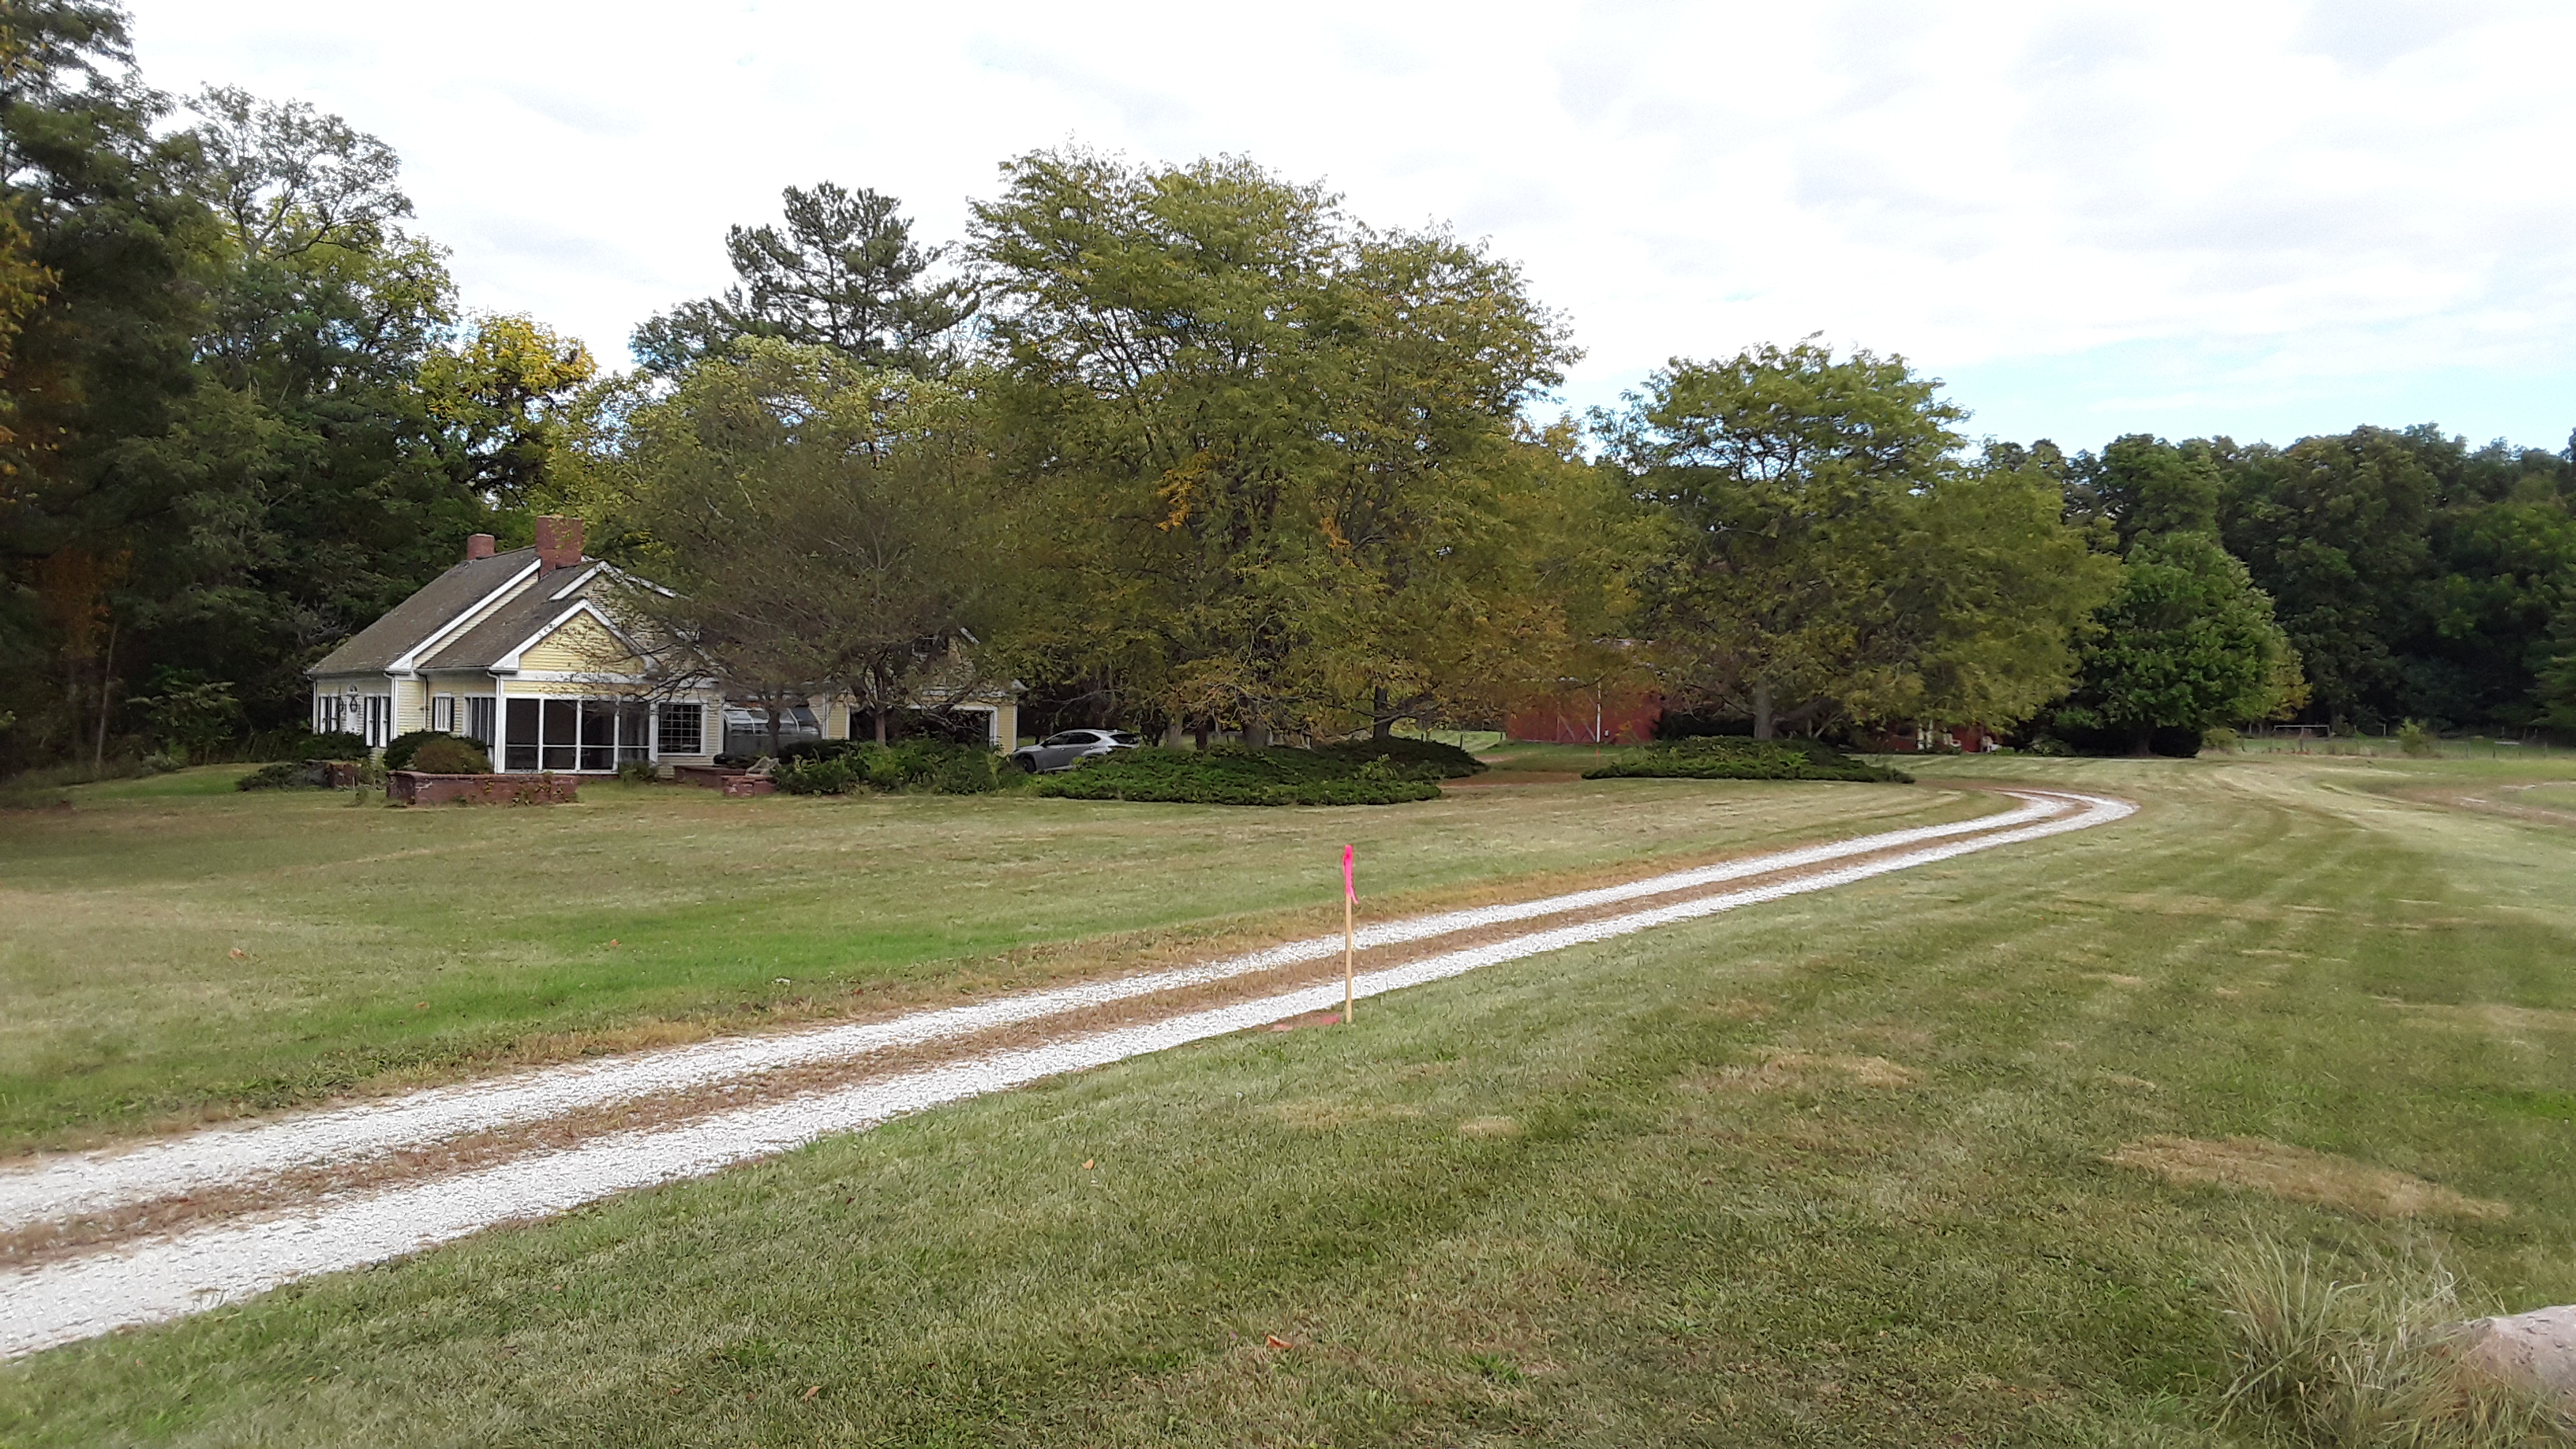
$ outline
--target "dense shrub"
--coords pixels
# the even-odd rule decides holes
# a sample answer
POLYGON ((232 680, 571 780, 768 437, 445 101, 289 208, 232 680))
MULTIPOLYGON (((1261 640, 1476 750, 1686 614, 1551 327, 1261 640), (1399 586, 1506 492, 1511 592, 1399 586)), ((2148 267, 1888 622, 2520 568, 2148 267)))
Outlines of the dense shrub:
POLYGON ((632 784, 648 784, 657 782, 660 777, 659 769, 650 762, 629 760, 620 764, 617 771, 617 776, 621 782, 632 784))
POLYGON ((1638 749, 1585 772, 1586 779, 1633 777, 1721 779, 1822 780, 1911 783, 1911 775, 1875 766, 1845 755, 1819 740, 1805 738, 1760 740, 1743 737, 1722 736, 1694 738, 1638 749))
POLYGON ((352 760, 366 757, 368 749, 361 736, 351 732, 339 731, 318 734, 307 729, 298 727, 255 734, 249 739, 247 757, 254 760, 295 761, 318 759, 352 760))
MULTIPOLYGON (((483 774, 493 772, 489 754, 478 743, 453 736, 436 735, 419 742, 409 753, 409 764, 395 767, 433 774, 483 774)), ((390 759, 393 749, 389 746, 387 752, 390 759)))
POLYGON ((383 749, 382 762, 388 770, 406 770, 416 768, 411 762, 415 752, 430 740, 454 738, 443 731, 416 730, 397 735, 383 749))
POLYGON ((783 791, 800 794, 847 794, 859 791, 908 789, 941 794, 986 794, 1005 785, 1004 758, 988 747, 922 737, 883 747, 871 741, 808 740, 784 748, 772 777, 783 791))
POLYGON ((1397 765, 1432 769, 1442 778, 1463 778, 1485 772, 1490 767, 1459 746, 1425 739, 1388 737, 1341 741, 1319 746, 1314 752, 1362 762, 1385 758, 1397 765))
POLYGON ((2423 757, 2437 754, 2437 738, 2433 730, 2420 720, 2407 719, 2395 733, 2402 752, 2409 756, 2423 757))
POLYGON ((1147 748, 1088 758, 1069 772, 1039 778, 1036 793, 1067 798, 1236 805, 1341 805, 1392 804, 1438 797, 1438 770, 1434 766, 1399 763, 1390 758, 1353 759, 1341 753, 1274 747, 1261 749, 1222 748, 1201 752, 1147 748))
POLYGON ((235 788, 244 791, 274 789, 319 788, 302 763, 295 761, 280 761, 267 764, 239 778, 235 788))

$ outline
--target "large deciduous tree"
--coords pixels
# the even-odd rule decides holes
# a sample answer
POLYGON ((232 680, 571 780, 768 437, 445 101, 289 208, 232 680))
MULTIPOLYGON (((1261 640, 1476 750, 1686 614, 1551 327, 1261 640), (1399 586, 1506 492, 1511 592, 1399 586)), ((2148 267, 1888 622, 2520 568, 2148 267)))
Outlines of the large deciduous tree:
POLYGON ((1276 728, 1328 729, 1435 714, 1565 640, 1566 614, 1530 583, 1542 553, 1526 546, 1546 468, 1517 434, 1519 410, 1571 355, 1558 322, 1529 300, 1517 269, 1443 232, 1385 232, 1358 224, 1320 187, 1290 183, 1236 158, 1157 168, 1067 149, 1026 155, 1006 166, 1004 194, 975 206, 974 243, 1000 356, 990 386, 1009 473, 1032 493, 1051 596, 1021 637, 1033 669, 1172 720, 1239 723, 1256 739, 1276 728))
POLYGON ((957 392, 897 370, 865 368, 828 349, 759 338, 689 370, 669 395, 627 414, 620 457, 634 557, 666 589, 637 584, 627 589, 629 611, 650 623, 667 671, 680 679, 703 672, 772 697, 800 696, 815 686, 844 688, 870 715, 880 742, 895 708, 981 684, 976 653, 959 647, 988 625, 1002 561, 971 412, 957 392))
POLYGON ((2072 670, 2071 635, 2107 589, 2107 568, 2089 558, 2080 535, 2061 521, 2059 485, 2045 471, 2012 463, 1970 468, 1956 458, 1962 414, 1900 359, 1859 350, 1844 358, 1812 339, 1791 346, 1763 345, 1714 363, 1678 359, 1654 375, 1619 415, 1596 418, 1637 491, 1665 520, 1666 547, 1642 582, 1644 627, 1665 665, 1677 704, 1749 717, 1756 737, 1839 722, 1925 718, 2010 724, 2063 690, 2072 670))
POLYGON ((2301 703, 2305 693, 2296 652, 2274 620, 2271 599, 2254 586, 2244 566, 2209 532, 2183 529, 2135 536, 2121 564, 2118 589, 2098 613, 2096 638, 2085 651, 2080 687, 2053 715, 2052 728, 2081 742, 2103 737, 2141 755, 2156 746, 2181 754, 2196 753, 2202 734, 2213 727, 2270 718, 2301 703))

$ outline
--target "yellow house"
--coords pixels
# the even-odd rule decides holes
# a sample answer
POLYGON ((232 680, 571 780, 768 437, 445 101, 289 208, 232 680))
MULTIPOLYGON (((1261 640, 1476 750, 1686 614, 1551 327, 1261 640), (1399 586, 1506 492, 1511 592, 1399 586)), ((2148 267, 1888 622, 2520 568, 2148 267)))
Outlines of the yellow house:
MULTIPOLYGON (((584 557, 580 519, 538 518, 533 547, 497 552, 489 534, 469 539, 467 557, 311 667, 313 727, 317 732, 348 730, 375 748, 410 730, 436 729, 484 743, 502 772, 606 773, 629 763, 706 764, 725 748, 726 698, 714 679, 671 680, 650 665, 647 653, 615 616, 617 572, 605 562, 584 557)), ((848 739, 854 712, 844 699, 818 694, 805 702, 813 733, 848 739)), ((1005 694, 958 706, 988 714, 988 738, 997 745, 1016 740, 1016 704, 1005 694)))

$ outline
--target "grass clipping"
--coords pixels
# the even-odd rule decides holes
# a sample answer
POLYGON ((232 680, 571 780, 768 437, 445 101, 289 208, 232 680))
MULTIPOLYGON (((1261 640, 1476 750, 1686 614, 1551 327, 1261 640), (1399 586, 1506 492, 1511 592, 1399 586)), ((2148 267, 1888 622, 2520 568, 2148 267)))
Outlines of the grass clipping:
POLYGON ((1446 770, 1439 764, 1399 762, 1389 754, 1363 759, 1356 750, 1313 751, 1288 747, 1223 747, 1204 752, 1147 748, 1088 758, 1070 771, 1038 780, 1036 794, 1076 799, 1262 806, 1293 805, 1384 805, 1437 798, 1446 770))
POLYGON ((2217 1278, 2232 1374, 2221 1399, 2222 1418, 2266 1427, 2293 1443, 2335 1449, 2387 1446, 2434 1449, 2562 1443, 2573 1426, 2545 1394, 2486 1372, 2464 1353, 2471 1339, 2455 1278, 2436 1264, 2383 1263, 2345 1279, 2304 1251, 2295 1256, 2277 1245, 2259 1244, 2223 1266, 2217 1278))
POLYGON ((1761 740, 1739 737, 1696 737, 1643 748, 1620 756, 1584 773, 1586 780, 1623 777, 1912 783, 1911 775, 1859 761, 1816 739, 1761 740))

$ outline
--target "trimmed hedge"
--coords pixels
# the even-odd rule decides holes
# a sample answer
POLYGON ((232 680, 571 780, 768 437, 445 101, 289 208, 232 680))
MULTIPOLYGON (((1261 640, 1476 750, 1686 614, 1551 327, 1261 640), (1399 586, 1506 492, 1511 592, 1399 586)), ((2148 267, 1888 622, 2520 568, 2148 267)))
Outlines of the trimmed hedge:
POLYGON ((841 795, 870 790, 908 789, 937 794, 980 794, 997 790, 1008 782, 1004 757, 987 747, 922 738, 882 747, 871 741, 803 741, 785 748, 770 777, 787 793, 841 795))
POLYGON ((1691 738, 1642 748, 1584 772, 1585 779, 1622 778, 1654 778, 1824 780, 1895 783, 1912 783, 1912 777, 1904 772, 1871 765, 1846 755, 1819 740, 1805 738, 1761 740, 1732 736, 1691 738))
POLYGON ((1435 767, 1397 763, 1389 757, 1355 760, 1342 753, 1279 747, 1260 748, 1220 747, 1204 753, 1147 747, 1088 758, 1068 772, 1038 778, 1033 788, 1040 795, 1081 799, 1233 805, 1380 805, 1432 799, 1440 794, 1435 767))
POLYGON ((1490 767, 1459 746, 1425 739, 1390 737, 1339 741, 1315 747, 1315 753, 1335 756, 1362 763, 1384 757, 1397 765, 1419 767, 1436 771, 1443 778, 1463 778, 1486 772, 1490 767))

